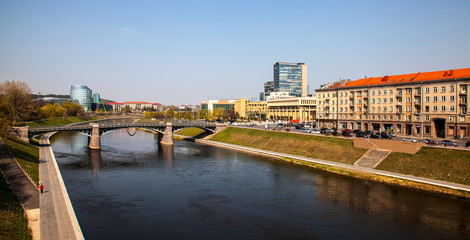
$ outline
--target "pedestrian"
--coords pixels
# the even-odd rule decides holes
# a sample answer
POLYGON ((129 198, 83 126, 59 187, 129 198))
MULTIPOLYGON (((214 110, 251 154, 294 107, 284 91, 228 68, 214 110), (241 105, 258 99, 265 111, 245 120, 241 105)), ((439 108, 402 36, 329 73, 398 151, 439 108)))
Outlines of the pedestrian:
POLYGON ((44 188, 44 187, 41 183, 39 187, 41 193, 42 195, 44 188))

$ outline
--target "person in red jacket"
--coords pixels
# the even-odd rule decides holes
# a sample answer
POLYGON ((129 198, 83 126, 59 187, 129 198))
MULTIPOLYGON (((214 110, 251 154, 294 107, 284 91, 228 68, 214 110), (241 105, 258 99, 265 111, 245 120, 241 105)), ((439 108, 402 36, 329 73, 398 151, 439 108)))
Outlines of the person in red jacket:
POLYGON ((41 183, 39 187, 41 193, 42 195, 44 188, 44 187, 41 183))

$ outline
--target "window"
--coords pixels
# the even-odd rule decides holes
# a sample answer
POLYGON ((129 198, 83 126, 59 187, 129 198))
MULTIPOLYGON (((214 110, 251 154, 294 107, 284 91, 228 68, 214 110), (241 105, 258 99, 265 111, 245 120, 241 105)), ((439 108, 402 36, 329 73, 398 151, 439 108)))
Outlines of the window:
POLYGON ((389 101, 391 103, 393 103, 393 98, 390 98, 389 101))
POLYGON ((430 108, 429 106, 425 106, 425 112, 429 112, 430 108))
POLYGON ((449 109, 450 112, 454 112, 455 111, 455 107, 454 106, 450 106, 449 109))
POLYGON ((465 117, 464 116, 460 116, 459 119, 460 122, 464 122, 465 121, 465 117))
POLYGON ((454 92, 455 90, 454 86, 450 86, 449 88, 449 92, 454 92))
POLYGON ((425 98, 425 102, 429 102, 430 99, 429 96, 426 96, 425 98))
POLYGON ((393 116, 391 114, 389 117, 389 120, 393 120, 393 116))
POLYGON ((383 103, 387 103, 387 99, 385 97, 383 100, 383 103))
POLYGON ((429 116, 425 116, 425 120, 428 121, 430 120, 430 117, 429 116))
POLYGON ((441 93, 444 93, 446 91, 446 87, 444 86, 442 87, 441 88, 441 93))
POLYGON ((436 93, 438 92, 438 88, 437 87, 433 87, 433 92, 436 93))
POLYGON ((375 112, 375 107, 372 107, 372 112, 375 112))
POLYGON ((433 110, 435 113, 438 109, 438 107, 437 106, 433 106, 433 110))
POLYGON ((393 90, 390 90, 389 93, 391 95, 393 95, 393 90))
POLYGON ((430 92, 430 88, 428 87, 425 88, 425 93, 429 93, 430 92))
POLYGON ((407 121, 411 121, 411 116, 409 115, 406 116, 407 121))
POLYGON ((375 91, 373 89, 371 92, 372 97, 373 96, 375 95, 375 91))
POLYGON ((449 116, 449 121, 453 122, 454 120, 454 116, 449 116))
POLYGON ((375 99, 373 99, 372 98, 371 103, 375 103, 375 99))
POLYGON ((409 97, 407 97, 406 100, 406 102, 411 102, 411 98, 409 97))
POLYGON ((383 95, 387 95, 387 91, 385 90, 383 90, 383 95))
POLYGON ((419 115, 418 117, 417 115, 415 118, 416 121, 419 121, 420 119, 419 115))
POLYGON ((406 106, 406 110, 407 112, 411 111, 411 106, 406 106))
POLYGON ((379 97, 377 100, 377 103, 381 104, 379 103, 381 103, 381 99, 379 97))
POLYGON ((383 107, 383 112, 387 112, 387 108, 385 107, 383 107))
POLYGON ((380 120, 381 118, 381 116, 379 115, 377 115, 377 119, 380 120))
POLYGON ((446 97, 445 96, 441 96, 441 102, 445 102, 446 101, 446 97))
POLYGON ((441 106, 441 110, 443 113, 446 109, 446 107, 445 106, 441 106))
POLYGON ((436 96, 433 97, 433 102, 437 102, 438 101, 438 97, 436 96))
POLYGON ((397 120, 401 120, 401 115, 397 115, 397 120))
POLYGON ((456 101, 455 100, 455 96, 450 96, 450 97, 449 101, 452 102, 456 101))
POLYGON ((340 93, 340 97, 343 97, 343 93, 340 93))
POLYGON ((389 112, 393 112, 393 107, 389 107, 389 112))
POLYGON ((380 94, 381 96, 381 91, 379 89, 377 92, 378 97, 380 94))

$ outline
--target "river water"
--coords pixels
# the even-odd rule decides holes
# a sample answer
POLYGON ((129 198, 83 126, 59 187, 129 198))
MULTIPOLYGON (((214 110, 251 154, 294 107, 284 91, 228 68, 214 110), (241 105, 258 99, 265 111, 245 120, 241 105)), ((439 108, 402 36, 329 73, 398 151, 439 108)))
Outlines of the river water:
POLYGON ((51 141, 62 174, 78 219, 86 239, 289 239, 470 239, 470 202, 453 199, 413 190, 341 176, 254 155, 185 141, 177 141, 173 147, 158 147, 156 135, 145 132, 130 130, 121 129, 102 135, 102 150, 88 150, 87 137, 77 133, 61 133, 53 137, 51 141))

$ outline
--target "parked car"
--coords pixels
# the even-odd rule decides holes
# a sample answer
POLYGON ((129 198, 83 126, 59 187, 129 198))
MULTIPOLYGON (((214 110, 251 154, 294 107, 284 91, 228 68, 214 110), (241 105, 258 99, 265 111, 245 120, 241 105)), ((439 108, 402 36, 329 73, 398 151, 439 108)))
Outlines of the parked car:
POLYGON ((456 146, 454 147, 458 146, 458 144, 450 140, 443 140, 441 141, 441 145, 448 147, 446 146, 456 146))
POLYGON ((365 132, 357 132, 356 135, 357 138, 364 138, 367 136, 363 133, 365 132))
POLYGON ((308 128, 302 128, 302 132, 307 133, 311 133, 311 130, 308 128))
POLYGON ((342 131, 342 135, 346 137, 351 137, 352 135, 352 133, 353 131, 349 129, 345 129, 343 130, 342 131))
POLYGON ((392 138, 391 134, 390 134, 386 132, 381 132, 380 135, 381 138, 386 139, 392 139, 392 138))
POLYGON ((313 128, 311 132, 314 134, 320 134, 320 130, 317 128, 313 128))
POLYGON ((419 142, 415 139, 411 138, 403 138, 402 141, 406 141, 415 143, 419 142))
POLYGON ((379 139, 381 137, 377 134, 372 134, 371 133, 370 138, 376 139, 379 139))
POLYGON ((339 136, 342 134, 338 133, 340 132, 334 131, 330 133, 334 136, 339 136))
POLYGON ((469 148, 470 148, 470 141, 467 141, 466 143, 466 147, 469 148))
POLYGON ((438 145, 439 143, 438 142, 431 139, 423 139, 423 142, 428 145, 438 145))

